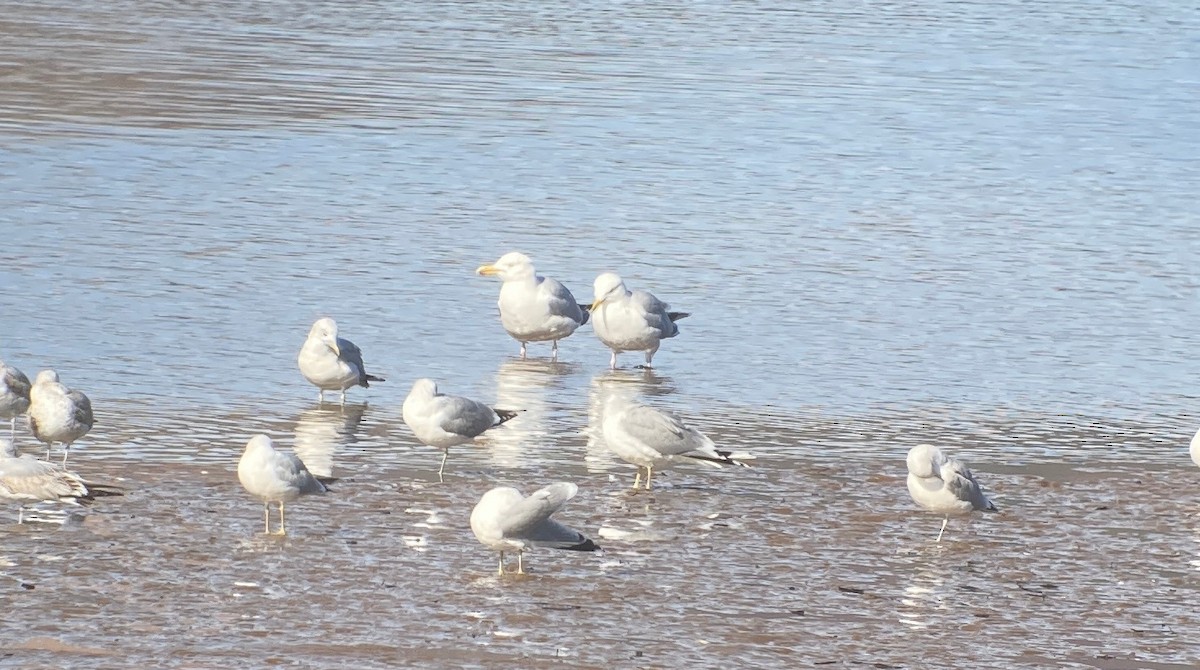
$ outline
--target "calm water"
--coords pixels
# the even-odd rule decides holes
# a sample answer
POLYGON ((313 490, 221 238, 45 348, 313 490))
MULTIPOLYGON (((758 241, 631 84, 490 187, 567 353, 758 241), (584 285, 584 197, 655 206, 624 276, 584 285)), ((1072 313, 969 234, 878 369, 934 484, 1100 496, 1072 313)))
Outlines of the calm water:
POLYGON ((0 526, 0 666, 430 665, 488 667, 948 666, 963 643, 987 666, 1190 667, 1200 661, 1195 603, 1200 593, 1200 478, 1185 449, 1200 420, 1194 360, 1199 349, 1200 11, 1170 3, 598 3, 0 2, 0 357, 31 374, 48 366, 91 396, 99 422, 72 459, 84 476, 125 482, 130 494, 57 525, 0 526), (522 360, 495 317, 498 284, 472 271, 515 248, 588 301, 594 276, 609 269, 693 315, 655 357, 657 371, 607 370, 608 355, 587 327, 563 343, 560 364, 522 360), (754 471, 672 471, 652 497, 625 494, 631 470, 607 454, 598 427, 598 400, 611 384, 633 384, 655 404, 681 411, 725 445, 760 455, 754 471), (465 522, 475 499, 498 481, 531 488, 560 478, 579 482, 582 494, 562 515, 606 546, 604 556, 534 554, 532 579, 498 581, 465 522), (286 541, 258 537, 259 509, 237 486, 233 463, 249 435, 263 430, 302 453, 311 467, 343 478, 333 496, 296 505, 286 541), (453 452, 446 485, 435 485, 438 452, 415 445, 398 409, 414 377, 435 376, 444 389, 527 411, 479 448, 453 452), (971 461, 1004 513, 951 526, 950 543, 929 545, 939 521, 915 512, 903 485, 903 453, 920 440, 941 443, 971 461), (331 314, 387 383, 352 392, 349 407, 320 406, 294 361, 309 324, 331 314))

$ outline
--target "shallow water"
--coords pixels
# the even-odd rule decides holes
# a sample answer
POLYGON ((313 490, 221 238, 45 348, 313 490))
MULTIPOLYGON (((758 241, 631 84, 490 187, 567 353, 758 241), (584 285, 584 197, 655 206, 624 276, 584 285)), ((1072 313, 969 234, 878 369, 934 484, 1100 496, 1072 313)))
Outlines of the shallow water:
POLYGON ((0 526, 0 666, 431 665, 475 667, 659 667, 948 667, 958 652, 1000 667, 1192 667, 1200 658, 1193 636, 1200 555, 1200 478, 1185 449, 1199 422, 1192 361, 1200 343, 1200 234, 1193 191, 1200 178, 1196 10, 1160 3, 786 4, 396 3, 0 3, 0 357, 30 373, 49 366, 92 398, 98 423, 70 458, 80 474, 129 489, 84 511, 40 510, 47 523, 0 526), (494 315, 498 285, 472 269, 517 248, 587 301, 595 274, 612 269, 692 315, 655 358, 656 371, 607 370, 608 356, 587 327, 564 342, 556 365, 543 344, 524 362, 494 315), (632 385, 652 403, 681 412, 725 446, 758 454, 755 469, 669 471, 652 495, 627 493, 632 469, 608 456, 598 426, 598 400, 612 384, 632 385), (493 555, 473 540, 466 519, 477 496, 500 482, 530 489, 562 478, 581 485, 562 517, 606 547, 602 555, 534 553, 530 578, 495 578, 493 555), (453 451, 445 484, 436 484, 437 450, 416 445, 398 409, 413 378, 525 412, 478 447, 453 451), (262 430, 300 453, 313 470, 339 477, 334 493, 290 508, 287 539, 260 537, 261 510, 237 485, 234 462, 249 435, 262 430), (925 440, 965 457, 1002 508, 1000 515, 952 521, 946 541, 931 544, 940 520, 914 511, 903 484, 903 452, 925 440), (294 364, 310 321, 328 313, 364 351, 369 370, 389 380, 322 407, 294 364))

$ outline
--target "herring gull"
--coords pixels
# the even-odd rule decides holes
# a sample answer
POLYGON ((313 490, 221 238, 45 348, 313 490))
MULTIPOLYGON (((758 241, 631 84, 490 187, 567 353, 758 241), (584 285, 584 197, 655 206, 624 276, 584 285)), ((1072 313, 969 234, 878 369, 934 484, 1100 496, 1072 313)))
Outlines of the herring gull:
POLYGON ((633 488, 638 488, 643 468, 646 469, 645 489, 650 490, 653 471, 680 462, 696 462, 715 467, 730 465, 749 467, 743 460, 752 460, 754 456, 744 453, 734 453, 716 448, 712 440, 696 429, 687 425, 676 415, 634 401, 618 393, 614 393, 605 398, 601 425, 605 443, 612 452, 622 459, 638 467, 633 488))
POLYGON ((19 370, 0 361, 0 419, 10 419, 10 437, 15 437, 16 418, 27 412, 30 402, 30 383, 26 375, 19 370))
POLYGON ((521 359, 526 358, 526 347, 529 342, 552 341, 552 360, 557 360, 559 340, 569 336, 589 319, 588 307, 578 304, 570 291, 562 284, 554 279, 537 275, 531 260, 520 252, 510 252, 499 258, 495 263, 481 266, 475 271, 480 275, 498 276, 502 282, 498 303, 502 325, 508 334, 521 343, 521 359))
POLYGON ((317 320, 312 326, 298 356, 298 365, 304 377, 311 383, 319 388, 319 401, 323 401, 324 390, 341 391, 341 404, 345 403, 346 389, 355 386, 369 387, 369 381, 383 382, 383 378, 366 373, 360 349, 353 343, 338 336, 338 328, 334 319, 326 317, 317 320))
POLYGON ((610 368, 616 369, 617 354, 626 351, 645 351, 645 368, 651 367, 653 355, 658 349, 662 340, 676 336, 680 332, 675 322, 690 315, 683 312, 671 312, 668 305, 645 290, 628 291, 619 275, 607 272, 599 275, 594 282, 594 298, 590 309, 593 328, 600 341, 611 350, 610 368))
POLYGON ((473 509, 470 518, 471 531, 482 544, 499 552, 498 575, 505 575, 504 556, 505 551, 518 553, 518 574, 523 574, 523 552, 539 547, 576 551, 595 551, 601 548, 579 532, 549 518, 579 492, 576 484, 564 482, 550 485, 524 497, 518 489, 510 487, 496 487, 484 494, 473 509))
POLYGON ((58 374, 53 370, 43 370, 38 373, 30 391, 30 404, 28 412, 30 428, 37 439, 47 445, 47 460, 49 460, 52 446, 56 441, 64 445, 63 467, 65 467, 70 448, 74 442, 88 433, 95 424, 90 399, 81 392, 71 389, 60 383, 58 374))
POLYGON ((447 395, 438 392, 436 383, 432 379, 423 378, 415 381, 402 406, 403 420, 422 443, 442 449, 443 456, 438 473, 441 480, 450 447, 467 443, 492 427, 497 426, 515 417, 518 412, 492 408, 480 402, 459 396, 447 395))
POLYGON ((286 535, 284 512, 284 503, 294 501, 302 495, 324 493, 328 491, 325 484, 309 472, 303 462, 294 454, 277 451, 273 446, 273 441, 266 435, 260 434, 250 438, 238 463, 237 473, 239 481, 249 493, 264 502, 264 534, 270 534, 270 502, 278 502, 280 519, 278 535, 286 535))
POLYGON ((30 454, 19 455, 11 439, 0 438, 0 498, 19 501, 21 505, 18 516, 18 524, 22 523, 26 504, 47 501, 53 501, 71 504, 90 502, 98 495, 120 495, 120 490, 114 487, 91 484, 76 474, 68 471, 54 463, 38 460, 30 454))
POLYGON ((978 482, 965 464, 943 454, 937 447, 926 443, 912 447, 907 456, 907 488, 913 500, 924 508, 944 515, 943 523, 935 541, 939 542, 948 523, 949 516, 969 513, 976 510, 987 511, 997 511, 996 506, 984 495, 978 482))

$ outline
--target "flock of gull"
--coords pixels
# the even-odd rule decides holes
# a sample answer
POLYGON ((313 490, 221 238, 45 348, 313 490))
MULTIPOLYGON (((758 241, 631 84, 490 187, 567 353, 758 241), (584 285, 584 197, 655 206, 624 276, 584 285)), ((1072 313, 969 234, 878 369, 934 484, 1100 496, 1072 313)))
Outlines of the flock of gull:
MULTIPOLYGON (((594 279, 592 304, 579 304, 569 290, 556 280, 538 275, 528 257, 515 251, 477 269, 477 274, 498 277, 502 282, 498 303, 502 327, 521 344, 520 355, 525 359, 529 342, 551 342, 551 360, 557 360, 558 342, 589 322, 600 341, 611 350, 610 367, 616 368, 618 353, 642 351, 647 369, 662 342, 679 334, 677 322, 689 314, 674 311, 648 291, 628 290, 619 275, 604 272, 594 279)), ((0 440, 0 497, 19 501, 18 524, 28 504, 49 501, 80 504, 102 495, 120 495, 120 489, 93 484, 65 468, 70 447, 93 427, 92 407, 87 396, 62 384, 55 370, 41 370, 32 384, 19 370, 0 362, 0 419, 10 420, 10 438, 0 440), (45 461, 15 448, 17 417, 27 416, 31 434, 48 448, 45 461), (63 444, 62 465, 50 460, 53 443, 63 444)), ((645 404, 625 394, 613 393, 603 402, 601 428, 605 444, 616 456, 638 468, 632 488, 649 490, 654 472, 681 463, 746 466, 753 455, 718 449, 712 440, 677 415, 645 404)), ((484 494, 470 513, 470 527, 479 542, 499 553, 499 574, 505 574, 505 553, 517 553, 517 573, 523 573, 523 553, 537 547, 582 551, 599 549, 592 539, 550 518, 579 492, 575 483, 559 482, 525 496, 516 488, 496 487, 484 494)), ((403 420, 420 442, 442 450, 439 481, 443 475, 450 448, 472 442, 491 429, 519 417, 519 410, 494 408, 473 399, 441 393, 434 379, 417 379, 402 405, 403 420)), ((264 533, 285 535, 284 505, 306 495, 326 492, 329 481, 313 475, 297 455, 276 449, 267 434, 250 438, 236 468, 242 486, 264 505, 264 533), (272 532, 271 503, 278 504, 278 530, 272 532)), ((917 445, 907 454, 908 491, 917 504, 944 516, 938 542, 951 515, 996 510, 969 469, 931 445, 917 445)), ((320 318, 313 324, 296 360, 303 376, 318 389, 321 402, 326 391, 338 391, 344 405, 347 389, 385 380, 367 373, 360 348, 340 336, 333 318, 320 318)), ((1192 445, 1192 456, 1200 464, 1200 432, 1192 445)))

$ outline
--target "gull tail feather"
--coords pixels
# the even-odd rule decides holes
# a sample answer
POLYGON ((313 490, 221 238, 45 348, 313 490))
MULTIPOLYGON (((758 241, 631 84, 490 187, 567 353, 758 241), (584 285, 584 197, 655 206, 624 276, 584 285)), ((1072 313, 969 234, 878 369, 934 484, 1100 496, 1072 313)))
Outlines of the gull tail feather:
POLYGON ((496 425, 502 424, 516 417, 521 412, 525 410, 515 410, 494 409, 494 411, 500 419, 496 425))
POLYGON ((753 460, 755 456, 745 453, 736 453, 720 450, 714 450, 715 456, 707 454, 697 453, 693 453, 683 454, 687 457, 708 464, 716 466, 731 465, 736 465, 748 468, 752 467, 744 460, 753 460))
POLYGON ((371 381, 376 382, 382 382, 386 381, 384 378, 369 374, 365 374, 365 380, 371 382, 371 381))
POLYGON ((691 313, 683 312, 668 312, 668 317, 671 322, 675 322, 688 317, 691 316, 691 313))

